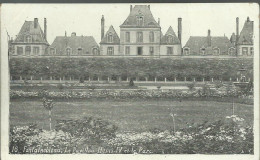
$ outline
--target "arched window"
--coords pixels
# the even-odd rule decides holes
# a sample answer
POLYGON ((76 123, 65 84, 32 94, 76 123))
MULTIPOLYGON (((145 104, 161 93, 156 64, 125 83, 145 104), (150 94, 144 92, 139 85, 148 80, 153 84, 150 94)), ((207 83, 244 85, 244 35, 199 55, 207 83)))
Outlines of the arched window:
POLYGON ((66 50, 66 54, 69 55, 71 55, 71 48, 67 48, 66 50))
POLYGON ((97 48, 93 48, 92 51, 93 55, 98 55, 98 51, 97 48))
POLYGON ((154 33, 155 32, 151 31, 150 30, 149 37, 150 42, 154 42, 154 33))
POLYGON ((80 48, 82 47, 78 48, 78 55, 81 55, 82 53, 82 48, 80 48))
POLYGON ((173 43, 173 37, 170 35, 168 35, 167 38, 167 42, 169 43, 173 43))
POLYGON ((138 17, 137 18, 137 25, 139 26, 143 26, 143 21, 144 23, 143 18, 144 17, 140 16, 138 17))
POLYGON ((235 48, 231 47, 233 48, 229 48, 229 55, 231 55, 231 56, 235 55, 235 48))
POLYGON ((53 48, 50 49, 50 54, 53 55, 55 55, 55 49, 53 48))
POLYGON ((190 49, 188 48, 184 48, 183 52, 185 56, 186 55, 189 55, 190 53, 190 49))
POLYGON ((114 42, 113 41, 113 37, 112 33, 109 33, 107 37, 107 41, 110 43, 114 42))
POLYGON ((205 48, 201 48, 200 51, 201 55, 205 55, 206 53, 206 52, 205 48))
POLYGON ((213 51, 213 55, 219 55, 220 53, 220 49, 218 48, 214 48, 213 51))

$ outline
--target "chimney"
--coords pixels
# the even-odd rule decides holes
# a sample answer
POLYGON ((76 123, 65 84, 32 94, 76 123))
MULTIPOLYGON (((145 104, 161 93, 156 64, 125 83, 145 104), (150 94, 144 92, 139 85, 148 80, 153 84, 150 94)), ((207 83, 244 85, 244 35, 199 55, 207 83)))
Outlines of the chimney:
POLYGON ((208 30, 207 42, 209 47, 211 46, 211 32, 212 31, 208 30))
POLYGON ((132 5, 130 5, 130 13, 132 10, 132 5))
POLYGON ((34 18, 34 28, 37 28, 38 22, 38 18, 34 18))
POLYGON ((247 22, 250 22, 250 20, 248 16, 247 18, 247 22))
POLYGON ((104 15, 102 15, 101 24, 101 41, 103 39, 104 35, 104 28, 105 22, 104 15))
POLYGON ((180 44, 182 41, 182 18, 178 18, 178 39, 180 40, 180 44))
POLYGON ((72 37, 76 36, 76 32, 72 32, 71 34, 71 38, 72 37))
POLYGON ((236 21, 236 41, 238 41, 239 35, 239 18, 237 16, 236 21))
POLYGON ((148 5, 149 11, 150 9, 150 5, 148 5))
POLYGON ((48 19, 44 18, 44 37, 47 42, 47 20, 48 19))
POLYGON ((160 26, 160 18, 158 18, 158 23, 160 26))

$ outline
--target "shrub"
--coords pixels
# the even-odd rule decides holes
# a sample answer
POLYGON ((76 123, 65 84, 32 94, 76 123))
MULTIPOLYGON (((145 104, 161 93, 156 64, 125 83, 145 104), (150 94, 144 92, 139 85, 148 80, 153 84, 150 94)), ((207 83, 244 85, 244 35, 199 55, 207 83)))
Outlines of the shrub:
POLYGON ((135 86, 132 78, 131 77, 129 84, 130 88, 131 87, 135 86))
POLYGON ((194 90, 195 86, 195 82, 191 83, 186 86, 188 87, 190 91, 194 90))
POLYGON ((56 130, 62 130, 63 132, 67 132, 71 134, 73 136, 80 138, 85 143, 92 143, 90 144, 97 143, 101 143, 104 141, 102 140, 110 139, 114 137, 118 127, 106 121, 99 119, 91 117, 84 117, 86 118, 75 120, 59 120, 57 121, 56 130))

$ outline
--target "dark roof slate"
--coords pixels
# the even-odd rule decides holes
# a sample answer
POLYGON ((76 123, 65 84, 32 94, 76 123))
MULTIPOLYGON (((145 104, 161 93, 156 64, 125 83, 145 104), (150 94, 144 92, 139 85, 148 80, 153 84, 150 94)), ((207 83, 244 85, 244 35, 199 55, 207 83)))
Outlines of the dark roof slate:
POLYGON ((101 44, 120 44, 120 39, 113 26, 111 25, 105 35, 102 39, 100 43, 101 44), (108 42, 108 35, 111 33, 113 37, 113 42, 108 42))
POLYGON ((249 45, 253 45, 253 21, 251 21, 250 22, 249 17, 245 22, 242 30, 241 31, 238 41, 237 45, 238 44, 239 45, 244 44, 249 45))
POLYGON ((151 11, 147 5, 135 5, 134 7, 127 18, 124 22, 120 27, 127 27, 148 28, 160 28, 160 26, 155 20, 151 12, 151 11), (138 26, 137 21, 137 16, 140 16, 138 15, 143 16, 144 24, 142 26, 138 26))
POLYGON ((161 42, 161 44, 168 44, 172 45, 176 44, 180 44, 180 40, 179 40, 171 26, 170 26, 165 34, 166 35, 162 35, 161 42), (173 41, 170 43, 168 43, 167 38, 170 34, 173 38, 173 41))
POLYGON ((32 43, 43 43, 48 44, 47 40, 44 38, 44 34, 38 22, 37 21, 37 26, 38 27, 34 28, 34 21, 25 21, 22 27, 21 28, 19 33, 14 41, 14 43, 21 43, 25 42, 25 36, 30 35, 32 36, 32 43))
POLYGON ((55 48, 57 54, 66 54, 66 50, 67 48, 71 48, 72 49, 72 53, 77 53, 78 48, 82 48, 82 53, 84 54, 87 52, 92 53, 92 49, 95 48, 99 48, 99 47, 95 40, 92 36, 73 36, 69 37, 65 36, 57 36, 54 41, 51 45, 50 48, 55 48))
POLYGON ((234 47, 231 43, 228 38, 224 36, 222 37, 212 37, 211 35, 211 46, 208 46, 208 40, 207 42, 208 37, 198 36, 191 36, 184 47, 184 48, 186 47, 190 48, 191 52, 194 52, 199 53, 200 49, 201 48, 205 48, 205 50, 209 52, 212 51, 215 47, 219 48, 221 52, 227 52, 230 47, 234 47))

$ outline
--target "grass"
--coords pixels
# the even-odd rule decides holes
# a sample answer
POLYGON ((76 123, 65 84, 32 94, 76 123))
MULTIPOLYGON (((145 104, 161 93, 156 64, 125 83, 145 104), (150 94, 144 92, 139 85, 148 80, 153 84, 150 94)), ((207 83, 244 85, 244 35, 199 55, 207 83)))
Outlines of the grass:
MULTIPOLYGON (((172 120, 170 116, 171 107, 172 107, 177 115, 176 120, 176 129, 181 128, 186 126, 191 123, 199 123, 205 121, 216 121, 232 114, 232 104, 227 102, 203 101, 181 101, 183 102, 167 100, 163 101, 151 100, 135 100, 123 101, 101 100, 77 100, 75 101, 60 102, 56 101, 53 111, 53 120, 64 119, 75 119, 88 116, 98 117, 111 122, 115 124, 119 127, 119 131, 146 131, 153 128, 166 129, 172 128, 172 120)), ((40 128, 47 129, 49 128, 48 119, 48 111, 44 110, 41 101, 37 100, 25 101, 21 99, 11 100, 10 107, 10 125, 26 125, 29 123, 37 123, 40 128)), ((235 114, 236 114, 245 119, 248 124, 253 125, 253 105, 239 104, 235 104, 235 114)))

